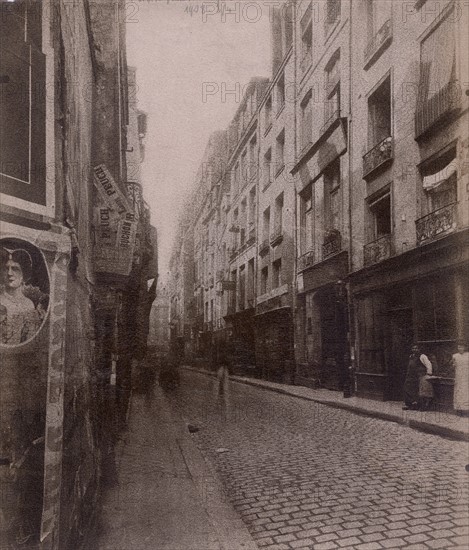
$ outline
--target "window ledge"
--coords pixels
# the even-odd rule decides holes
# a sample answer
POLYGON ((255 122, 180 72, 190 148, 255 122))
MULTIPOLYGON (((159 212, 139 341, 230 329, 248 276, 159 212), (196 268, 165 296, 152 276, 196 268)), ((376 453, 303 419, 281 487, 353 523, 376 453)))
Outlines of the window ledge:
POLYGON ((279 175, 283 172, 285 168, 285 164, 281 164, 283 165, 278 168, 277 168, 275 176, 277 179, 279 175))
POLYGON ((267 127, 264 132, 264 136, 266 136, 270 131, 272 127, 272 123, 271 121, 267 127))
POLYGON ((279 108, 276 114, 276 118, 278 118, 281 114, 284 111, 286 102, 284 101, 282 105, 279 108))

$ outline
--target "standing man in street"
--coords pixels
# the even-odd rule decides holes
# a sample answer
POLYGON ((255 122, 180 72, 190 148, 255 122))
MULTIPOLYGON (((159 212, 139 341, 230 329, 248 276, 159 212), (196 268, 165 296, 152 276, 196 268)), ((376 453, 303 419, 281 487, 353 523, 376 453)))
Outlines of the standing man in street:
MULTIPOLYGON (((405 405, 402 410, 418 410, 421 404, 428 407, 428 402, 432 395, 429 395, 429 389, 426 384, 422 384, 422 378, 428 375, 432 376, 432 364, 426 355, 421 352, 418 345, 414 344, 411 350, 404 387, 404 397, 405 405), (424 391, 421 394, 421 386, 424 391)), ((431 383, 425 380, 429 385, 431 383)))

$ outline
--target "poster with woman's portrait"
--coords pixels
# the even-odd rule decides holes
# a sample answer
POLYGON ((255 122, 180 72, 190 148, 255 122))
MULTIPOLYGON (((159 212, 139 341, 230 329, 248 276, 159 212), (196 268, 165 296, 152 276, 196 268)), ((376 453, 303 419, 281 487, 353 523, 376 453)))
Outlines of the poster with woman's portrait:
POLYGON ((7 347, 21 346, 33 340, 43 325, 46 317, 49 305, 49 278, 45 260, 39 249, 27 241, 13 238, 0 239, 0 347, 7 347))
POLYGON ((0 395, 0 536, 9 541, 11 548, 23 547, 38 541, 43 501, 45 429, 46 419, 48 349, 48 320, 50 285, 49 271, 42 251, 26 239, 5 237, 0 239, 0 370, 1 374, 0 395))

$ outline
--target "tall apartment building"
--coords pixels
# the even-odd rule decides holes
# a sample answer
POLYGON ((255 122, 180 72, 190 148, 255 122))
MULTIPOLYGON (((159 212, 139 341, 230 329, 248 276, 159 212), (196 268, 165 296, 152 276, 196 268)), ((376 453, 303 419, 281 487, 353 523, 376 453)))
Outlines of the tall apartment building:
POLYGON ((258 165, 260 136, 258 114, 258 107, 267 84, 267 79, 256 78, 251 80, 228 130, 228 158, 226 166, 226 191, 222 207, 222 221, 226 224, 222 231, 220 242, 222 262, 219 266, 220 274, 225 269, 220 285, 223 326, 232 345, 233 363, 247 367, 255 365, 254 315, 255 311, 256 258, 259 169, 258 165))
POLYGON ((272 77, 259 108, 259 182, 257 228, 258 226, 255 325, 256 367, 259 375, 268 379, 291 382, 294 371, 294 345, 293 341, 295 245, 295 177, 290 173, 295 161, 295 126, 294 122, 296 97, 295 73, 296 69, 293 45, 293 4, 285 4, 284 8, 272 9, 272 77))
POLYGON ((330 389, 342 389, 348 366, 346 357, 348 346, 344 281, 349 269, 350 218, 348 209, 350 181, 348 127, 351 116, 350 95, 350 1, 325 1, 321 2, 302 2, 297 12, 295 49, 297 97, 296 106, 296 161, 292 171, 297 177, 297 283, 298 297, 296 321, 296 339, 297 382, 314 386, 319 384, 330 389))
POLYGON ((352 168, 350 203, 352 233, 350 287, 355 323, 356 383, 358 394, 383 399, 401 399, 409 351, 412 341, 417 341, 432 359, 435 373, 441 377, 437 390, 440 403, 451 404, 453 374, 451 360, 457 338, 467 338, 469 333, 468 219, 468 89, 467 40, 468 9, 459 2, 419 1, 412 3, 370 1, 354 3, 352 9, 352 124, 351 128, 352 168))

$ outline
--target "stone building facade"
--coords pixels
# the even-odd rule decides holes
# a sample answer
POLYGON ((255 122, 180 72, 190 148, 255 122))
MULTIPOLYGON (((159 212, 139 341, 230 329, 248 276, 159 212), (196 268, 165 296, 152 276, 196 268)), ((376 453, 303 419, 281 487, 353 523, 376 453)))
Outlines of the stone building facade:
POLYGON ((76 2, 20 0, 0 3, 2 23, 1 44, 1 129, 0 188, 1 315, 0 360, 2 367, 0 430, 0 538, 10 547, 65 548, 85 543, 103 480, 103 466, 112 458, 113 436, 117 430, 116 395, 112 369, 118 360, 116 327, 120 318, 119 296, 134 264, 135 243, 125 224, 134 223, 134 210, 127 192, 126 146, 129 112, 123 2, 76 2), (116 246, 108 246, 109 257, 102 256, 101 240, 115 239, 117 234, 124 235, 126 270, 116 269, 116 246), (123 200, 113 206, 102 199, 104 190, 111 190, 123 200), (130 217, 118 218, 121 206, 130 217), (112 219, 117 225, 109 230, 112 219))

